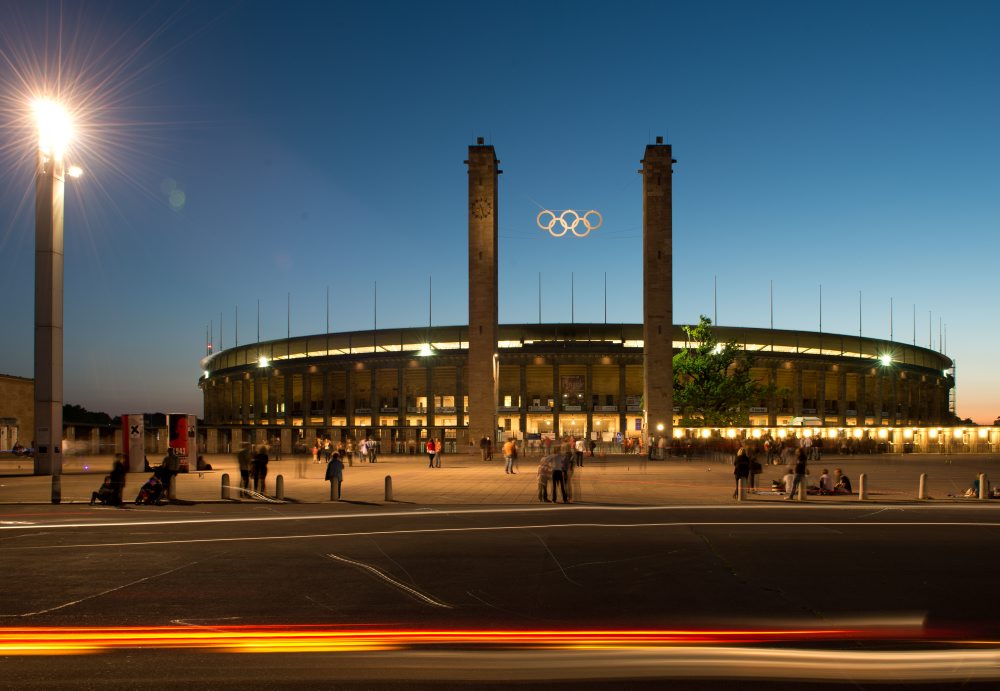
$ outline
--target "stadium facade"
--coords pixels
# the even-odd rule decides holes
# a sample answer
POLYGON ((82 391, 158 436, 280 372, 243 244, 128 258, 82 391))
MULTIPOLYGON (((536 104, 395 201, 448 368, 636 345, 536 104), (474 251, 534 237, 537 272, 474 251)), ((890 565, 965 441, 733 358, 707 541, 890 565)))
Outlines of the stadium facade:
MULTIPOLYGON (((639 172, 643 177, 643 324, 498 324, 498 162, 493 147, 480 141, 469 149, 469 325, 320 334, 242 345, 211 354, 201 362, 207 452, 230 450, 242 442, 280 439, 283 450, 312 445, 318 436, 339 439, 379 438, 385 451, 410 451, 428 437, 441 437, 451 449, 500 436, 523 438, 569 434, 611 441, 627 437, 684 436, 672 404, 672 355, 686 346, 684 329, 672 323, 672 149, 659 138, 646 148, 639 172)), ((926 428, 953 422, 954 363, 940 352, 903 343, 829 333, 716 326, 719 341, 733 341, 754 358, 753 377, 764 383, 775 383, 779 394, 750 407, 750 425, 758 430, 808 422, 835 428, 926 428)))

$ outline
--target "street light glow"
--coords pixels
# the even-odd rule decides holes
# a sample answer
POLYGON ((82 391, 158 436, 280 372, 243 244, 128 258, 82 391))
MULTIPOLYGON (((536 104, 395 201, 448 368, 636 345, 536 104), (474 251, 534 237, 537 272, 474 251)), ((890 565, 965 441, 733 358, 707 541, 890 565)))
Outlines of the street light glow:
POLYGON ((33 102, 33 109, 38 129, 40 150, 53 156, 58 159, 62 157, 72 136, 72 124, 66 111, 60 104, 48 99, 39 99, 33 102))
POLYGON ((77 165, 73 165, 68 168, 67 172, 70 177, 75 178, 79 178, 83 173, 83 169, 77 165))
POLYGON ((882 365, 887 367, 892 364, 892 356, 887 353, 880 356, 880 360, 882 365))

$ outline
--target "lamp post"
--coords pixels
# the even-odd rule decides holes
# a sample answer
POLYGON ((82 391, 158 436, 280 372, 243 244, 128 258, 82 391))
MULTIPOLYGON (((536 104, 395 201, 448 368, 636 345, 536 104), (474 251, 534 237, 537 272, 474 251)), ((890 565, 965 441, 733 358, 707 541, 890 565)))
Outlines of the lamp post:
POLYGON ((34 475, 52 475, 52 502, 60 502, 60 477, 62 466, 63 346, 63 249, 64 185, 67 172, 75 178, 81 170, 74 166, 67 169, 64 156, 71 132, 71 124, 64 109, 52 101, 40 100, 33 103, 39 134, 36 170, 35 248, 34 418, 34 475))

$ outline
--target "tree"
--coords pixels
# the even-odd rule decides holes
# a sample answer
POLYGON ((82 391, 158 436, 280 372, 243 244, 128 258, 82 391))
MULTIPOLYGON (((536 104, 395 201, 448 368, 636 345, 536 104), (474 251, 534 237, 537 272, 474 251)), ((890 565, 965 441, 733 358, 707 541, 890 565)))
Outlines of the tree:
POLYGON ((674 385, 674 405, 680 409, 683 425, 729 426, 741 426, 749 424, 749 408, 775 393, 774 385, 761 385, 750 376, 753 358, 740 350, 734 341, 719 343, 713 333, 711 320, 702 314, 698 325, 682 327, 693 347, 684 349, 673 357, 674 385))

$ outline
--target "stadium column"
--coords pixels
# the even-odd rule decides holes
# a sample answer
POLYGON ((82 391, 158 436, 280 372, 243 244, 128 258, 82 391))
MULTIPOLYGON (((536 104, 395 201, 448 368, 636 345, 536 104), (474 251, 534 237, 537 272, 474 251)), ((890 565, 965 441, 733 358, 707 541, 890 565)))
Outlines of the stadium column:
POLYGON ((827 370, 825 365, 819 365, 817 368, 816 402, 817 416, 822 420, 824 427, 826 424, 826 378, 827 370))
POLYGON ((626 399, 627 399, 626 376, 626 363, 623 361, 618 361, 618 368, 619 377, 618 398, 617 402, 619 413, 618 429, 623 439, 627 436, 628 429, 627 410, 626 399))
POLYGON ((494 439, 497 433, 496 410, 496 375, 494 359, 497 353, 498 333, 498 224, 497 215, 499 163, 493 146, 484 144, 484 140, 479 138, 476 145, 470 147, 466 163, 468 167, 469 297, 468 397, 469 401, 467 435, 470 440, 476 440, 484 436, 494 439))
POLYGON ((584 397, 584 410, 586 411, 585 434, 585 439, 590 440, 593 435, 593 388, 592 384, 593 372, 593 367, 592 363, 587 363, 586 366, 585 392, 584 397))
POLYGON ((518 396, 519 416, 519 428, 522 441, 526 439, 527 421, 527 371, 525 363, 519 364, 519 392, 518 396))
POLYGON ((645 434, 649 435, 662 424, 665 436, 670 440, 673 417, 673 358, 672 271, 672 169, 673 162, 671 146, 663 143, 663 138, 658 136, 655 144, 647 145, 640 172, 643 176, 643 305, 645 434))
POLYGON ((838 367, 837 378, 838 414, 838 426, 842 427, 846 427, 847 393, 847 373, 842 367, 838 367))

